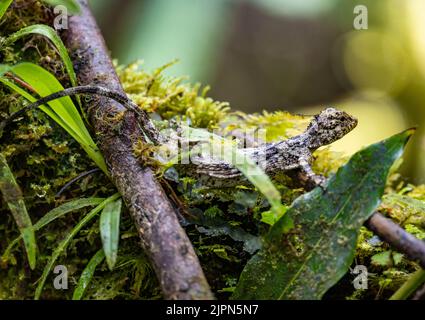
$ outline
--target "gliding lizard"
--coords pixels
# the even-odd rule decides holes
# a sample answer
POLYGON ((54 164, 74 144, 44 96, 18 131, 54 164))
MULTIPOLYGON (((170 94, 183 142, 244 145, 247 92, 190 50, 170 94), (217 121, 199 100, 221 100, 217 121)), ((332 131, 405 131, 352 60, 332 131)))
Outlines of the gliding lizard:
MULTIPOLYGON (((323 178, 315 174, 311 168, 312 158, 312 153, 320 147, 327 145, 341 138, 355 128, 357 124, 357 119, 342 111, 332 108, 327 108, 313 118, 306 130, 299 135, 289 139, 275 143, 271 143, 255 148, 248 148, 241 150, 259 165, 269 176, 273 176, 280 172, 286 172, 292 170, 299 170, 305 174, 310 181, 319 186, 323 182, 323 178)), ((146 135, 152 143, 158 145, 166 141, 155 127, 144 110, 142 110, 127 97, 108 89, 96 86, 82 86, 65 89, 42 98, 18 111, 0 123, 0 133, 8 123, 22 115, 26 111, 40 106, 58 98, 78 94, 90 94, 104 96, 121 103, 128 111, 136 113, 146 135)), ((230 187, 243 183, 247 180, 239 170, 227 162, 215 158, 198 156, 200 157, 191 157, 192 163, 175 165, 177 170, 196 179, 203 185, 209 187, 230 187)))

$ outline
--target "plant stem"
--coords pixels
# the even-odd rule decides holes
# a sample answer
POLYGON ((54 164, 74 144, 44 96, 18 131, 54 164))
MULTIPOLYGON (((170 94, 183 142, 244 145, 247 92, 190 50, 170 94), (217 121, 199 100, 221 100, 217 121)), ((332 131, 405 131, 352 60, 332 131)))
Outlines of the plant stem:
POLYGON ((391 296, 389 300, 404 300, 408 298, 421 284, 425 282, 425 270, 423 269, 419 269, 411 275, 407 281, 391 296))

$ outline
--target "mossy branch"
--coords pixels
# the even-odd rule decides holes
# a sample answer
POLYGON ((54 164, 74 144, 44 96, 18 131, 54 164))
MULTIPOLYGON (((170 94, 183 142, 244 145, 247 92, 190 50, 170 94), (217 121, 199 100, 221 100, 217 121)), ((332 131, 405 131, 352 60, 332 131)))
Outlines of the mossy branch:
MULTIPOLYGON (((132 147, 136 141, 145 139, 137 117, 133 112, 127 112, 124 106, 101 97, 93 97, 85 104, 90 120, 99 139, 100 148, 104 155, 110 171, 113 182, 121 194, 134 220, 144 248, 151 261, 159 279, 164 297, 168 299, 209 299, 213 297, 191 243, 179 223, 173 208, 161 186, 156 179, 153 171, 148 167, 141 167, 138 159, 134 156, 132 147), (121 114, 120 122, 112 121, 121 114)), ((78 0, 81 7, 81 15, 70 17, 69 28, 64 35, 66 45, 71 54, 78 79, 80 85, 98 85, 125 95, 117 76, 100 32, 86 0, 78 0)))

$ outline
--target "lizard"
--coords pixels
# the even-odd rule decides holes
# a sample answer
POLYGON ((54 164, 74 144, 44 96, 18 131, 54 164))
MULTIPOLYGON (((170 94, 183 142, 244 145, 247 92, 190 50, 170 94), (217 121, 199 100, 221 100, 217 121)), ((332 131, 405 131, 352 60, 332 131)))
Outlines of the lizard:
MULTIPOLYGON (((315 185, 323 185, 324 178, 315 174, 311 167, 314 151, 321 147, 332 143, 340 139, 355 128, 358 122, 356 118, 343 111, 328 107, 315 116, 313 118, 304 132, 292 138, 274 143, 269 143, 259 147, 242 149, 241 151, 255 161, 260 168, 271 177, 281 172, 299 171, 306 176, 307 183, 315 185)), ((222 159, 199 155, 196 155, 190 159, 192 163, 177 165, 177 171, 193 178, 203 186, 219 188, 220 187, 231 187, 247 183, 247 178, 236 168, 222 159)))
MULTIPOLYGON (((274 177, 277 173, 297 170, 301 172, 315 185, 322 185, 323 177, 315 174, 311 167, 313 157, 312 153, 319 148, 332 143, 340 139, 355 128, 357 124, 357 119, 343 111, 330 107, 313 117, 306 130, 302 133, 289 139, 274 143, 269 143, 259 147, 242 149, 242 152, 258 164, 269 176, 274 177)), ((95 86, 78 86, 62 90, 42 98, 16 112, 0 123, 0 137, 5 126, 15 119, 21 116, 27 111, 38 107, 58 98, 79 94, 88 94, 104 96, 121 103, 128 111, 133 112, 137 115, 148 141, 156 145, 164 144, 168 141, 156 128, 145 111, 140 108, 126 96, 103 87, 95 86)), ((193 178, 204 186, 216 188, 225 187, 231 187, 248 182, 247 178, 234 166, 220 159, 200 155, 191 157, 192 162, 188 164, 176 164, 175 166, 178 172, 193 178)))

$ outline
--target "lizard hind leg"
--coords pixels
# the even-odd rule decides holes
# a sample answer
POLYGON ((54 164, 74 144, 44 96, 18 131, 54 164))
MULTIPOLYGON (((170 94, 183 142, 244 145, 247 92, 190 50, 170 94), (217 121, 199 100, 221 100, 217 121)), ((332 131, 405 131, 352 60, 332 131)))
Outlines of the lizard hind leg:
POLYGON ((317 186, 321 187, 323 190, 325 186, 326 179, 324 176, 316 174, 313 170, 310 163, 306 159, 302 158, 301 158, 299 163, 301 172, 306 176, 306 183, 307 185, 312 187, 313 188, 317 186))

